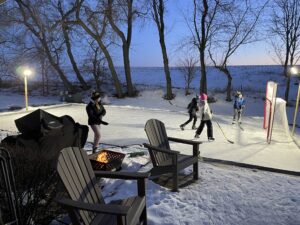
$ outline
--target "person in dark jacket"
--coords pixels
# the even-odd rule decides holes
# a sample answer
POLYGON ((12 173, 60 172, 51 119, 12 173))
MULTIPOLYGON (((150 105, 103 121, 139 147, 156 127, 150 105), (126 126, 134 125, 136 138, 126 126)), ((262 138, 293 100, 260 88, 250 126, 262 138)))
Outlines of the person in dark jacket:
POLYGON ((189 115, 189 119, 184 123, 180 125, 181 130, 184 130, 184 127, 193 120, 193 122, 192 129, 196 129, 196 128, 195 124, 196 126, 197 117, 196 112, 199 111, 199 108, 197 104, 197 98, 193 98, 191 102, 189 103, 187 107, 189 115))
POLYGON ((94 133, 93 152, 94 154, 98 147, 100 140, 101 136, 100 131, 100 124, 107 125, 109 124, 101 119, 104 115, 105 117, 106 111, 104 107, 101 102, 101 97, 99 92, 95 91, 93 91, 91 96, 91 100, 86 107, 86 111, 88 116, 88 125, 90 125, 94 133))

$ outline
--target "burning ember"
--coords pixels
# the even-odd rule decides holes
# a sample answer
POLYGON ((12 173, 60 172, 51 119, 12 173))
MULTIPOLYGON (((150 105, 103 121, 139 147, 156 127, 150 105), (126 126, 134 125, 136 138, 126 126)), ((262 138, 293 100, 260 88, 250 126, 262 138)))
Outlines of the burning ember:
POLYGON ((89 156, 92 166, 93 169, 96 170, 103 170, 107 171, 120 170, 122 162, 125 156, 125 154, 118 152, 111 151, 109 150, 105 150, 103 149, 102 151, 94 154, 90 155, 89 156))
POLYGON ((108 163, 109 161, 108 160, 108 156, 107 158, 108 154, 107 152, 102 152, 98 154, 96 160, 97 161, 103 163, 108 163))

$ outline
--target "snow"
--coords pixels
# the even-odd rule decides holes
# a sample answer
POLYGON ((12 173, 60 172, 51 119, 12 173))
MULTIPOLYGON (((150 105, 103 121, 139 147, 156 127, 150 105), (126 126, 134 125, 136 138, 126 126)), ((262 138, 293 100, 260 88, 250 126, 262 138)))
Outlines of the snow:
MULTIPOLYGON (((221 100, 216 103, 210 105, 214 115, 213 121, 214 137, 217 139, 212 143, 207 141, 206 131, 205 129, 198 140, 203 142, 200 147, 201 155, 205 157, 227 160, 282 169, 300 172, 300 151, 296 144, 283 131, 277 130, 273 132, 273 140, 271 144, 266 144, 266 130, 262 130, 263 118, 263 106, 264 102, 261 100, 248 98, 246 97, 247 103, 242 125, 244 132, 236 125, 231 125, 232 117, 232 103, 228 103, 221 100), (228 143, 223 136, 222 131, 217 127, 216 121, 220 124, 227 137, 231 140, 235 142, 235 144, 228 143)), ((163 91, 159 90, 145 90, 140 97, 123 99, 106 98, 110 105, 106 105, 107 113, 105 117, 105 121, 110 122, 109 126, 102 126, 102 137, 101 142, 110 144, 127 145, 141 144, 148 141, 143 128, 148 119, 155 118, 164 122, 169 136, 179 137, 193 140, 195 131, 190 129, 192 124, 187 125, 184 132, 180 132, 179 125, 188 119, 185 104, 191 96, 186 97, 182 94, 182 90, 175 90, 178 97, 171 104, 161 98, 163 91)), ((65 104, 63 105, 56 105, 49 107, 40 107, 47 110, 47 112, 60 116, 67 114, 73 117, 78 122, 82 124, 87 124, 87 118, 85 110, 85 104, 65 104)), ((1 129, 17 132, 14 120, 25 115, 27 111, 16 111, 18 112, 1 113, 1 129)), ((186 154, 190 154, 192 150, 182 148, 181 144, 173 144, 172 148, 179 150, 186 154)), ((93 141, 93 135, 90 131, 88 141, 93 141)), ((296 134, 297 140, 300 134, 296 134)))
MULTIPOLYGON (((215 163, 199 162, 200 180, 182 189, 178 193, 174 193, 167 189, 158 185, 152 181, 147 181, 147 208, 149 224, 247 224, 300 224, 300 177, 232 166, 215 163)), ((214 115, 213 123, 215 142, 207 142, 206 128, 198 140, 203 142, 200 146, 201 156, 287 170, 300 172, 300 150, 293 140, 285 134, 284 130, 274 130, 272 144, 266 144, 266 131, 262 129, 263 121, 263 89, 265 85, 260 79, 269 79, 265 77, 250 77, 246 74, 240 81, 247 78, 250 86, 244 88, 250 90, 244 92, 246 107, 243 117, 242 130, 236 125, 232 125, 232 103, 224 101, 224 94, 215 91, 212 93, 219 101, 210 105, 214 115), (232 140, 234 144, 227 143, 216 123, 220 124, 227 137, 232 140), (260 85, 251 84, 251 80, 257 78, 260 85)), ((179 125, 188 119, 186 105, 196 93, 190 96, 184 96, 182 89, 173 89, 177 97, 170 102, 162 99, 164 92, 160 87, 142 86, 140 96, 136 98, 117 99, 109 96, 105 97, 107 113, 105 119, 110 125, 101 127, 103 147, 113 150, 127 153, 143 151, 145 155, 132 158, 126 156, 122 168, 127 171, 146 171, 150 169, 149 156, 141 144, 148 141, 144 129, 145 122, 151 118, 159 119, 165 123, 168 135, 193 140, 195 132, 189 123, 184 132, 179 129, 179 125), (110 145, 129 146, 122 148, 114 147, 110 145)), ((67 114, 73 117, 76 122, 87 125, 87 118, 85 110, 85 104, 61 104, 58 97, 51 97, 29 96, 29 110, 7 111, 7 108, 12 105, 23 105, 24 97, 16 93, 5 92, 1 91, 0 109, 6 110, 0 114, 0 139, 17 131, 13 121, 36 109, 32 104, 53 104, 53 105, 39 107, 54 115, 61 116, 67 114)), ((106 179, 102 181, 104 186, 103 193, 107 202, 116 199, 136 194, 136 185, 134 181, 115 181, 106 179)), ((191 154, 192 150, 187 146, 172 143, 172 148, 186 154, 191 154)), ((290 124, 293 117, 294 107, 287 107, 287 114, 290 124)), ((299 141, 299 129, 296 129, 295 141, 299 141)), ((93 134, 89 131, 88 142, 93 141, 93 134)), ((216 88, 223 86, 217 80, 214 84, 216 88)), ((84 149, 91 150, 91 144, 87 143, 84 149)), ((190 173, 192 168, 188 168, 183 173, 190 173)), ((296 89, 292 88, 293 97, 296 89)), ((297 125, 300 120, 298 115, 297 125)))
MULTIPOLYGON (((300 199, 299 195, 300 181, 298 177, 261 171, 253 169, 247 169, 219 164, 212 164, 201 162, 199 165, 199 175, 200 179, 186 187, 180 189, 178 193, 170 192, 170 190, 160 186, 152 181, 147 181, 147 191, 146 189, 147 202, 148 224, 152 225, 159 224, 168 225, 195 224, 222 224, 226 225, 237 224, 245 225, 252 224, 270 224, 279 225, 284 224, 295 225, 300 223, 300 209, 299 205, 300 199)), ((136 195, 137 190, 135 181, 127 181, 104 179, 101 183, 104 187, 102 191, 106 202, 136 195)), ((145 156, 132 158, 126 157, 122 165, 123 170, 130 171, 140 170, 142 172, 148 171, 151 167, 150 163, 147 164, 149 156, 145 156)), ((111 150, 124 153, 144 150, 138 146, 133 146, 129 148, 118 148, 114 147, 108 148, 111 150)), ((188 168, 182 172, 187 174, 192 172, 192 168, 188 168)))

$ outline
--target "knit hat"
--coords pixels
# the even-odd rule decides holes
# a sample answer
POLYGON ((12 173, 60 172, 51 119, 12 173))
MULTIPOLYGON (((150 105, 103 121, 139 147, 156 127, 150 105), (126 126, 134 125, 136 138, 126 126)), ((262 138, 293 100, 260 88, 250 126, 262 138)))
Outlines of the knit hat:
POLYGON ((91 95, 91 99, 94 100, 99 99, 97 98, 101 97, 100 92, 96 91, 93 91, 91 95))
POLYGON ((242 95, 241 91, 236 91, 236 96, 238 97, 242 97, 242 95))
POLYGON ((206 101, 208 98, 207 94, 203 93, 201 93, 200 96, 200 100, 202 101, 206 101))

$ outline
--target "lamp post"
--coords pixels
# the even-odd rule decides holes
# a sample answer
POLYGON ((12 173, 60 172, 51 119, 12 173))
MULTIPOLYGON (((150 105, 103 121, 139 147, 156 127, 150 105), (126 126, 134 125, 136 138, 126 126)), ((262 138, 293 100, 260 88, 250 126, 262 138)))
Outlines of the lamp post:
MULTIPOLYGON (((297 94, 296 103, 294 115, 294 117, 292 131, 292 136, 294 135, 296 123, 298 109, 299 105, 300 97, 300 82, 298 85, 298 90, 297 94)), ((297 75, 298 73, 298 69, 296 67, 292 67, 291 70, 291 74, 293 75, 297 75)))
POLYGON ((32 70, 31 70, 27 68, 26 69, 25 68, 23 72, 24 78, 24 82, 25 98, 25 103, 26 111, 28 111, 28 96, 27 81, 27 76, 30 76, 32 74, 32 70))

